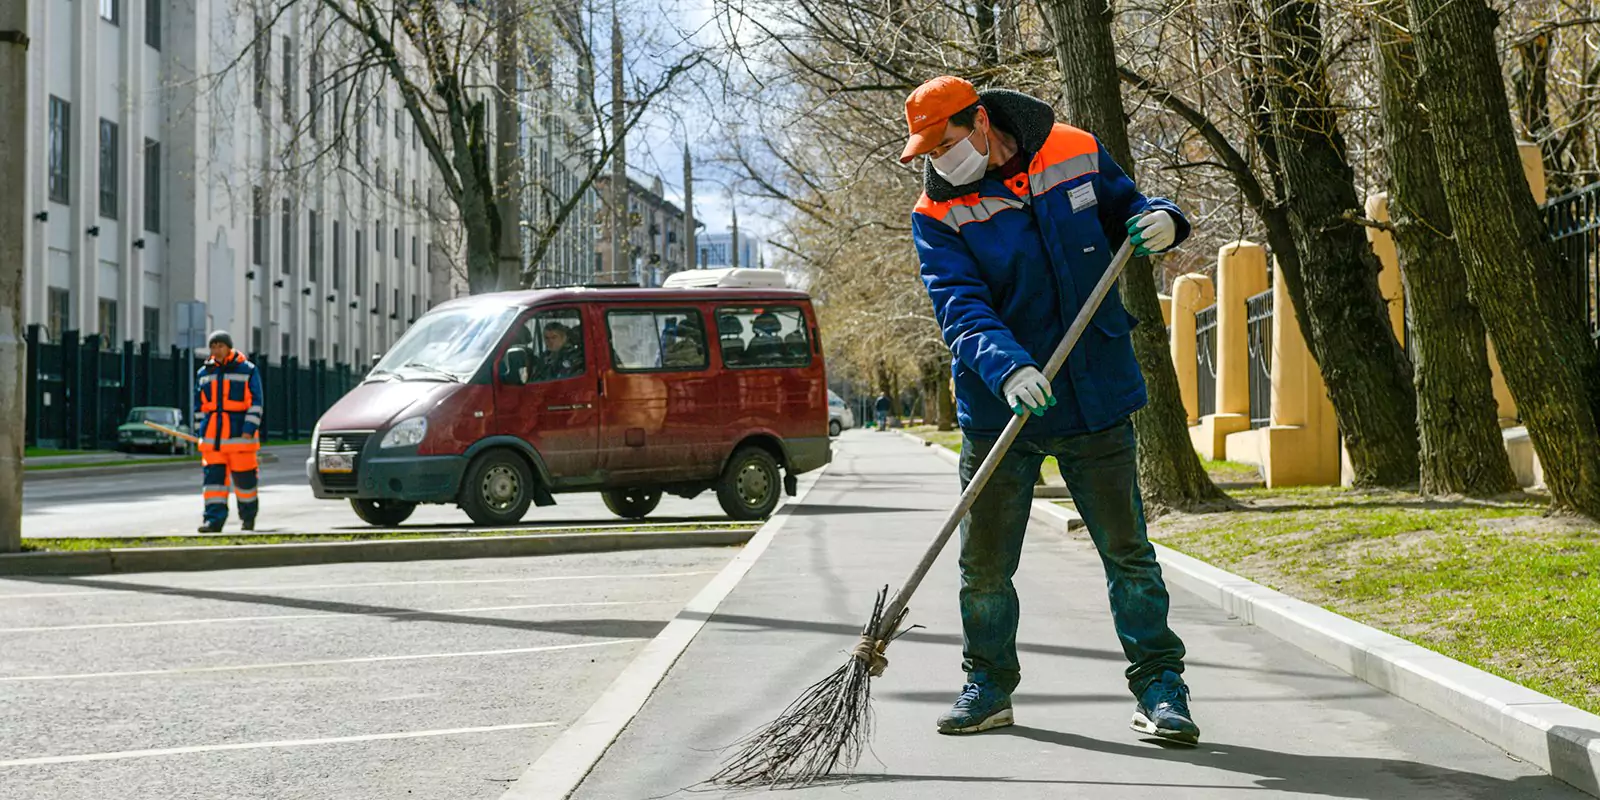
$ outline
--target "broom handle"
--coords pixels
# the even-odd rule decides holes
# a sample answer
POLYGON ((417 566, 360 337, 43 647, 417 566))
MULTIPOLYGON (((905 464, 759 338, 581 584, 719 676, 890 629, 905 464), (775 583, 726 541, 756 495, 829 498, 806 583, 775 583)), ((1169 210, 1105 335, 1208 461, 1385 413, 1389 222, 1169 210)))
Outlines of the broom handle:
POLYGON ((146 421, 141 424, 147 427, 187 441, 193 443, 202 443, 202 440, 197 436, 155 423, 146 421))
MULTIPOLYGON (((946 519, 940 532, 884 612, 880 629, 875 638, 883 641, 892 636, 904 609, 953 533, 957 528, 1019 434, 1029 416, 1025 414, 1013 416, 963 492, 958 503, 946 519)), ((1063 365, 1096 311, 1115 284, 1130 258, 1133 247, 1131 236, 1122 245, 1044 367, 1043 376, 1051 381, 1063 365)))

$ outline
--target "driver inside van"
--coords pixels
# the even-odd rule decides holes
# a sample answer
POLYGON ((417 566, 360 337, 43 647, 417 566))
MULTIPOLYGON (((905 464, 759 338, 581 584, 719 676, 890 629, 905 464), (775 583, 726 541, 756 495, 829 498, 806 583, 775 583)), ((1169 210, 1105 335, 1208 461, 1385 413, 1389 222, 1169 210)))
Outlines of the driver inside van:
POLYGON ((574 340, 573 331, 561 322, 551 321, 543 325, 542 332, 545 347, 534 369, 535 380, 555 380, 581 375, 584 370, 584 361, 581 349, 574 340))

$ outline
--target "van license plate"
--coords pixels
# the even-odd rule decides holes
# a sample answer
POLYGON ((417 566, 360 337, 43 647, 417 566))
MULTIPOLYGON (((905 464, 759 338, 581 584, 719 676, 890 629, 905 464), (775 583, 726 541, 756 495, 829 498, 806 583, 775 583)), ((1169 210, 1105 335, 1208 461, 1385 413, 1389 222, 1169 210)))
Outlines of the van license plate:
POLYGON ((319 471, 323 473, 353 473, 353 454, 324 454, 319 456, 319 471))

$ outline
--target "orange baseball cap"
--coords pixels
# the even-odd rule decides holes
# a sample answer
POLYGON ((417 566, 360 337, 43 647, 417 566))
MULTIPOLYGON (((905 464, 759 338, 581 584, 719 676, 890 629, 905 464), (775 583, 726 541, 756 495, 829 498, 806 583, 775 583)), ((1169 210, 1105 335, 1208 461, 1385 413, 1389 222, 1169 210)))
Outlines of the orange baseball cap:
POLYGON ((905 163, 936 148, 941 142, 951 116, 979 102, 978 93, 970 82, 954 76, 945 75, 934 78, 917 87, 908 97, 905 104, 909 138, 900 160, 905 163))

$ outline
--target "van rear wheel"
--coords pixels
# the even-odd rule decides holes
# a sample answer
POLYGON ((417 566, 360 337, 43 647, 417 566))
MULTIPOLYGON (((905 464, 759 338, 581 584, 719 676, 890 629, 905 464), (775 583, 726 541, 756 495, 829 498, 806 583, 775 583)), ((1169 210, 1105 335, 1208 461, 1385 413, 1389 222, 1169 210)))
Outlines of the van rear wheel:
POLYGON ((728 465, 717 488, 719 502, 726 513, 735 520, 755 520, 767 518, 777 506, 783 488, 777 461, 769 452, 759 447, 750 446, 737 450, 728 465))
POLYGON ((631 488, 619 490, 609 490, 602 493, 605 504, 610 511, 620 517, 627 519, 642 519, 656 509, 661 499, 661 491, 654 489, 631 488))
POLYGON ((382 527, 396 527, 409 518, 417 506, 416 503, 402 501, 378 499, 374 500, 350 499, 352 507, 358 518, 371 525, 382 527))
POLYGON ((461 489, 460 506, 476 524, 481 526, 512 525, 521 521, 532 502, 534 477, 528 465, 521 457, 507 450, 494 450, 479 456, 468 469, 461 489))

